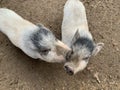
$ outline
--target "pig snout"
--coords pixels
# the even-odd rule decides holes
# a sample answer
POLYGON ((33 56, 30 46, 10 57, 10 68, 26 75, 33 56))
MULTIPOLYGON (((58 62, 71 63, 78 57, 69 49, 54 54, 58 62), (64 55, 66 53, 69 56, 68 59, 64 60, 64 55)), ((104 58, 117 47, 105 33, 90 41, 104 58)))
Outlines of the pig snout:
POLYGON ((74 75, 74 71, 69 67, 67 66, 68 65, 64 66, 64 68, 67 74, 70 75, 74 75))

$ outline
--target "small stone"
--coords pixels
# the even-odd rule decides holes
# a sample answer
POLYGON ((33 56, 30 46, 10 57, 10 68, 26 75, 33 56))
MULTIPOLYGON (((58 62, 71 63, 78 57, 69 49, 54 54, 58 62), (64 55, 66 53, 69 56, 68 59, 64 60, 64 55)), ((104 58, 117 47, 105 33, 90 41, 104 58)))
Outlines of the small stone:
POLYGON ((94 74, 94 77, 97 81, 99 84, 101 82, 98 75, 100 74, 97 72, 94 74))
POLYGON ((112 79, 112 77, 113 76, 109 75, 109 78, 112 79))
POLYGON ((116 51, 120 51, 120 50, 117 46, 116 49, 116 51))
POLYGON ((82 81, 82 85, 84 86, 85 84, 86 83, 82 81))
POLYGON ((111 43, 114 45, 112 46, 117 46, 119 44, 115 42, 111 43))
POLYGON ((87 67, 87 70, 91 72, 93 72, 93 69, 92 71, 93 67, 87 67))
POLYGON ((113 39, 112 38, 112 43, 113 47, 119 46, 118 45, 118 43, 113 39))
POLYGON ((62 90, 65 90, 65 87, 62 87, 62 90))

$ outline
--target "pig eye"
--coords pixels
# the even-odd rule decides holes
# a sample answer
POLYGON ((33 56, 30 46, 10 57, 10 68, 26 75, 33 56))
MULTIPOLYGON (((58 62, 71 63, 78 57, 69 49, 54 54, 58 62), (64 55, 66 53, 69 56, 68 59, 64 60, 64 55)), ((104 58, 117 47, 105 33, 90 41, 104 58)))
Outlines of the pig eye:
POLYGON ((69 52, 68 52, 66 56, 66 60, 69 61, 70 61, 71 57, 72 57, 73 51, 69 52))
POLYGON ((89 56, 84 58, 83 59, 83 60, 87 60, 91 57, 89 56))
POLYGON ((47 50, 42 50, 41 53, 42 54, 46 55, 50 52, 48 51, 51 51, 51 49, 45 49, 47 50))

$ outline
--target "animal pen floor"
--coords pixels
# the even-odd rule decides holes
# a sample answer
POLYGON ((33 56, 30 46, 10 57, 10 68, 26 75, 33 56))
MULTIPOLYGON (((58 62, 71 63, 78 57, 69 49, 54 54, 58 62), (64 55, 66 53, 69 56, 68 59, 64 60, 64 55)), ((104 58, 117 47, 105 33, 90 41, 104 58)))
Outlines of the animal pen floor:
MULTIPOLYGON (((81 0, 83 1, 86 8, 90 31, 91 31, 93 35, 96 42, 100 42, 100 41, 105 43, 105 47, 102 50, 96 57, 92 57, 88 66, 85 70, 81 72, 74 76, 70 76, 66 74, 63 68, 63 64, 51 64, 44 62, 32 59, 27 56, 20 50, 11 44, 11 43, 6 36, 1 33, 0 34, 0 90, 120 90, 120 0, 81 0)), ((15 11, 23 17, 36 24, 38 23, 42 23, 43 24, 52 30, 59 39, 61 38, 60 35, 61 35, 60 31, 63 14, 63 7, 66 1, 67 0, 0 0, 0 7, 6 7, 15 11)))

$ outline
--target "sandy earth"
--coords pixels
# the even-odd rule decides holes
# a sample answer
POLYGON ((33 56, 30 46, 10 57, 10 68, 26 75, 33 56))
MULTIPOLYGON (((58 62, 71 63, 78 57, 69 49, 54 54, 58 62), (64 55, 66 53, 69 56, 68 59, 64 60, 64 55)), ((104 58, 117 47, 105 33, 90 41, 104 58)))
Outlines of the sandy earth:
MULTIPOLYGON (((0 34, 0 90, 120 90, 120 0, 81 0, 84 2, 87 12, 87 14, 89 25, 90 30, 92 33, 96 42, 104 42, 105 46, 103 50, 96 57, 92 57, 90 62, 87 68, 83 71, 74 76, 70 76, 66 74, 63 68, 63 64, 51 64, 32 59, 27 56, 20 50, 11 44, 11 43, 6 36, 1 33, 0 34)), ((0 0, 0 7, 6 7, 11 9, 15 11, 22 16, 32 22, 36 24, 38 23, 42 23, 43 24, 52 30, 59 39, 60 39, 60 30, 63 14, 63 7, 66 1, 67 0, 0 0)))

